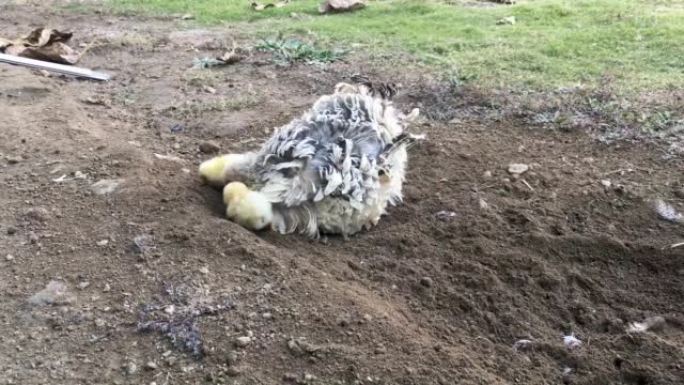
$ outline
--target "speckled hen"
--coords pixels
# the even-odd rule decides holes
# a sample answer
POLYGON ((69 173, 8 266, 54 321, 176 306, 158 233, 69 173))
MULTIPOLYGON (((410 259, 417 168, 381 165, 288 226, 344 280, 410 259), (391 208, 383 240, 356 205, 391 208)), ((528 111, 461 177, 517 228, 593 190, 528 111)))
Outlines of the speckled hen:
POLYGON ((283 234, 300 231, 314 238, 321 233, 350 235, 376 225, 388 206, 400 202, 407 163, 407 148, 424 137, 406 132, 407 124, 419 116, 418 108, 406 115, 395 109, 391 100, 395 92, 392 85, 376 86, 367 82, 363 84, 338 83, 333 94, 323 96, 302 116, 277 129, 258 151, 218 156, 201 164, 199 170, 201 176, 209 183, 223 187, 228 218, 254 231, 269 227, 283 234))

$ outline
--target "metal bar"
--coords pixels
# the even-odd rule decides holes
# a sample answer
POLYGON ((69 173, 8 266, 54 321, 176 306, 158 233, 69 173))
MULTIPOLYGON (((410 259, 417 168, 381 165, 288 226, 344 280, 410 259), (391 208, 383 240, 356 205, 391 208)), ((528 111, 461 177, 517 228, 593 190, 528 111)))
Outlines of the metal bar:
POLYGON ((0 53, 0 62, 29 67, 32 68, 41 69, 62 74, 104 81, 110 80, 110 75, 105 73, 97 72, 84 68, 60 64, 37 60, 10 55, 0 53))

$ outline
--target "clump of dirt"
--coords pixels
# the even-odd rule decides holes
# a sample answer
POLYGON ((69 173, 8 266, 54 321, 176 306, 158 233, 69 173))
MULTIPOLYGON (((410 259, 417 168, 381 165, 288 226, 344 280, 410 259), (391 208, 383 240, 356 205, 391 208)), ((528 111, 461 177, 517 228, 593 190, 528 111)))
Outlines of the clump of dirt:
POLYGON ((215 57, 230 48, 231 30, 185 32, 183 44, 168 36, 179 33, 175 21, 51 10, 46 6, 0 6, 0 35, 12 36, 47 19, 75 31, 75 44, 100 40, 80 64, 115 75, 109 83, 81 81, 8 66, 0 66, 0 108, 3 112, 0 146, 0 277, 0 384, 91 383, 147 384, 206 383, 277 384, 285 382, 319 384, 550 384, 679 384, 684 376, 683 248, 666 247, 683 240, 684 227, 658 218, 651 201, 660 199, 682 212, 682 158, 664 155, 661 145, 624 141, 609 146, 578 130, 539 130, 491 94, 461 88, 455 100, 423 91, 431 84, 356 58, 322 67, 299 64, 284 68, 254 57, 224 68, 192 69, 195 56, 215 57), (219 192, 200 184, 195 167, 208 156, 201 148, 237 153, 258 146, 274 127, 288 122, 338 82, 362 70, 372 78, 401 78, 397 105, 406 110, 418 105, 428 112, 415 129, 427 133, 430 141, 412 150, 404 200, 376 228, 345 241, 334 237, 318 243, 301 237, 250 232, 225 219, 219 192), (141 304, 156 303, 153 319, 174 322, 173 314, 204 314, 195 298, 229 298, 234 307, 194 318, 184 334, 201 337, 203 357, 199 360, 159 333, 137 333, 141 304), (54 280, 68 290, 69 301, 29 303, 54 280), (165 283, 191 288, 193 294, 175 302, 159 290, 165 283), (658 329, 628 333, 632 323, 662 316, 658 329), (572 334, 583 343, 569 350, 562 337, 572 334))

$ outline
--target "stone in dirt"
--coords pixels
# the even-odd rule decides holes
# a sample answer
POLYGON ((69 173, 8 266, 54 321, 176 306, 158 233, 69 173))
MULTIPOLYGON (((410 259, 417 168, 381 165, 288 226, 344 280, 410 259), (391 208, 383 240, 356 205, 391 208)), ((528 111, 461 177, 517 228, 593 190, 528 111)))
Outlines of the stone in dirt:
POLYGON ((113 193, 123 182, 123 179, 103 179, 91 185, 91 189, 95 194, 100 195, 105 195, 113 193))
POLYGON ((526 164, 516 163, 512 163, 508 165, 508 172, 513 175, 520 175, 528 171, 530 167, 526 164))
POLYGON ((428 288, 433 286, 434 282, 431 277, 422 277, 420 280, 420 284, 425 287, 429 287, 428 288))
POLYGON ((28 301, 30 304, 39 306, 48 305, 64 305, 73 303, 76 299, 74 295, 69 290, 67 286, 64 282, 54 280, 49 282, 47 286, 42 290, 30 297, 28 301))
POLYGON ((365 0, 325 0, 319 7, 319 13, 333 13, 354 11, 363 8, 367 5, 365 0))
POLYGON ((46 222, 50 215, 48 210, 42 207, 38 207, 34 208, 29 208, 24 214, 25 219, 31 222, 46 222))
POLYGON ((239 337, 235 340, 236 346, 241 347, 245 347, 249 345, 252 341, 252 339, 248 336, 241 336, 243 337, 239 337))
POLYGON ((21 157, 16 157, 8 156, 6 159, 8 164, 9 164, 13 165, 18 163, 22 160, 21 157))
POLYGON ((209 154, 217 153, 220 149, 220 146, 214 142, 210 141, 205 141, 201 143, 200 142, 199 149, 202 153, 209 154))
POLYGON ((665 317, 657 316, 647 318, 642 322, 635 322, 631 323, 627 329, 627 333, 642 333, 651 330, 656 331, 663 328, 666 323, 665 317))

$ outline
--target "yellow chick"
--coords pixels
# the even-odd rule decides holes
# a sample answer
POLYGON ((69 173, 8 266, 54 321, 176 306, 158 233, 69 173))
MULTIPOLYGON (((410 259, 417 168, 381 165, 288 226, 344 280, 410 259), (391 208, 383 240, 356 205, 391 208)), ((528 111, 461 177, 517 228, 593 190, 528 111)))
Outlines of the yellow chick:
POLYGON ((229 181, 242 180, 250 172, 250 168, 254 163, 256 156, 254 153, 245 153, 243 154, 229 154, 217 156, 200 164, 199 171, 201 177, 209 184, 222 187, 229 181))
POLYGON ((227 217, 244 227, 253 230, 261 230, 272 223, 273 213, 271 203, 267 200, 265 195, 259 192, 250 190, 246 185, 240 182, 232 182, 225 186, 223 193, 223 198, 224 202, 227 206, 226 213, 227 217))
POLYGON ((214 185, 220 185, 225 183, 225 171, 227 167, 231 162, 231 155, 221 155, 223 156, 218 156, 203 162, 199 168, 199 172, 202 178, 207 182, 214 185))

